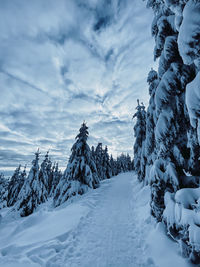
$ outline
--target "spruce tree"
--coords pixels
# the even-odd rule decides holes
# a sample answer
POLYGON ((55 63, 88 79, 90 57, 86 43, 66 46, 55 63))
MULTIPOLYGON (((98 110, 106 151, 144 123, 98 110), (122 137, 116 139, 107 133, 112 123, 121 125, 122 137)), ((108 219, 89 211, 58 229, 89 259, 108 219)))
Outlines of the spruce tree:
POLYGON ((51 177, 52 175, 51 189, 49 195, 50 197, 54 196, 56 188, 60 181, 62 176, 62 174, 58 167, 58 163, 56 163, 52 168, 51 177))
POLYGON ((126 157, 127 167, 127 171, 132 171, 133 170, 132 166, 132 162, 131 158, 129 154, 128 153, 126 157))
POLYGON ((93 158, 94 161, 95 159, 95 149, 93 145, 91 148, 91 154, 93 158))
POLYGON ((48 193, 46 187, 46 182, 43 177, 40 173, 39 166, 39 153, 40 155, 39 148, 38 150, 35 154, 35 158, 32 162, 32 167, 30 170, 29 174, 22 187, 19 194, 18 195, 14 208, 19 211, 19 212, 22 217, 27 216, 33 213, 40 204, 45 202, 47 199, 48 193))
POLYGON ((103 179, 106 179, 111 178, 112 174, 111 166, 110 165, 110 161, 108 151, 107 145, 104 150, 102 152, 102 163, 103 175, 103 179))
POLYGON ((39 175, 39 180, 41 180, 43 184, 44 184, 46 189, 49 195, 51 188, 52 178, 51 169, 52 163, 49 158, 49 152, 48 150, 45 156, 45 158, 42 163, 40 168, 39 175))
POLYGON ((145 164, 146 162, 144 150, 144 145, 146 134, 146 114, 145 107, 142 102, 140 106, 139 100, 137 100, 138 106, 137 104, 136 110, 137 110, 133 117, 134 119, 136 116, 136 123, 134 127, 135 144, 134 145, 134 166, 136 173, 137 171, 139 181, 141 181, 144 179, 145 175, 145 164))
POLYGON ((5 178, 3 173, 0 173, 0 209, 1 209, 7 206, 7 201, 8 187, 8 183, 9 185, 8 179, 5 178))
MULTIPOLYGON (((149 170, 151 166, 152 166, 156 156, 155 153, 156 146, 155 139, 155 126, 157 122, 157 118, 155 110, 156 109, 155 102, 155 94, 157 86, 159 81, 157 72, 154 70, 152 68, 148 75, 147 81, 149 85, 149 93, 150 97, 149 104, 147 109, 146 118, 146 130, 145 149, 145 154, 147 161, 146 163, 149 170)), ((149 173, 147 170, 146 175, 147 173, 147 180, 148 178, 149 173)))
POLYGON ((114 161, 113 157, 111 153, 110 160, 110 164, 112 176, 113 176, 117 175, 116 164, 115 159, 114 161))
POLYGON ((61 180, 56 189, 54 200, 55 207, 66 201, 68 198, 77 194, 83 194, 89 188, 97 188, 99 185, 99 178, 97 172, 96 165, 92 156, 90 148, 87 143, 88 135, 89 135, 88 131, 88 127, 86 125, 84 121, 79 131, 79 133, 76 137, 76 141, 71 150, 71 155, 67 167, 61 180))
MULTIPOLYGON (((199 18, 200 6, 200 2, 193 0, 178 0, 174 1, 170 0, 165 1, 159 0, 147 0, 147 6, 152 8, 154 12, 154 19, 152 25, 152 34, 155 39, 154 59, 159 59, 158 73, 150 71, 148 80, 150 91, 150 99, 149 106, 147 110, 147 119, 145 149, 145 155, 147 160, 146 169, 146 180, 151 186, 151 207, 152 213, 158 221, 164 221, 163 212, 170 207, 165 207, 168 203, 165 198, 170 195, 172 200, 177 190, 186 185, 185 180, 193 181, 188 176, 188 172, 193 175, 200 175, 199 159, 200 126, 200 107, 199 103, 200 99, 200 78, 200 66, 199 62, 200 54, 199 50, 200 22, 199 18)), ((196 252, 194 244, 190 242, 190 225, 172 225, 168 223, 168 233, 176 239, 181 239, 180 244, 185 247, 193 262, 200 262, 199 248, 196 252)), ((189 185, 194 188, 196 184, 195 181, 189 185)))
POLYGON ((24 183, 26 176, 26 167, 25 167, 23 172, 20 171, 21 165, 19 165, 16 169, 9 183, 8 188, 8 194, 7 205, 8 207, 12 206, 16 203, 18 195, 24 183))
POLYGON ((147 182, 152 184, 152 199, 151 203, 152 213, 158 220, 162 220, 162 213, 164 209, 164 195, 166 191, 175 192, 181 185, 180 177, 184 175, 183 169, 187 169, 187 162, 190 157, 187 144, 188 138, 188 129, 190 129, 189 119, 185 104, 185 89, 188 82, 190 82, 194 75, 193 66, 188 66, 184 65, 179 52, 177 41, 177 34, 179 30, 179 25, 175 23, 173 11, 174 7, 170 9, 171 3, 166 4, 161 1, 148 1, 148 6, 152 7, 155 13, 155 17, 152 26, 152 34, 155 38, 154 59, 159 58, 159 62, 158 73, 151 71, 148 78, 148 82, 150 86, 150 100, 149 107, 147 111, 147 138, 145 142, 145 152, 147 160, 146 172, 147 182))
POLYGON ((98 175, 101 181, 102 180, 104 179, 103 162, 103 152, 102 143, 98 143, 98 144, 95 150, 95 161, 98 175))

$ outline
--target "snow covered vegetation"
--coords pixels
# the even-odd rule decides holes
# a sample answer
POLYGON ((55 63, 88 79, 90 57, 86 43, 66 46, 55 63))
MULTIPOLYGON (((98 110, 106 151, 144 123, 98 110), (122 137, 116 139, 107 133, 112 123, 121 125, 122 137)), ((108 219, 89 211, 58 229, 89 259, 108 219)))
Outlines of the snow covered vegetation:
POLYGON ((140 181, 151 186, 151 212, 158 222, 163 222, 166 226, 169 235, 180 244, 181 252, 184 257, 189 257, 193 263, 200 264, 200 193, 199 189, 200 169, 200 56, 200 1, 192 0, 147 0, 147 7, 152 8, 154 12, 154 18, 152 24, 152 34, 155 39, 154 59, 159 59, 158 72, 152 69, 149 73, 147 80, 149 87, 150 100, 146 112, 144 105, 138 102, 137 110, 135 114, 136 122, 134 129, 135 134, 134 157, 134 165, 140 181))
POLYGON ((32 162, 32 166, 27 176, 25 167, 23 171, 21 171, 21 165, 18 166, 10 180, 4 178, 3 174, 0 175, 0 208, 11 207, 11 212, 16 213, 23 217, 27 216, 35 212, 40 205, 52 199, 52 206, 55 207, 59 206, 70 198, 86 193, 90 187, 90 189, 94 189, 98 188, 101 180, 104 180, 120 173, 133 170, 133 163, 129 155, 125 155, 123 154, 116 159, 109 155, 107 145, 104 150, 100 142, 95 149, 93 146, 91 150, 87 143, 88 135, 88 128, 84 122, 80 128, 79 133, 76 137, 76 141, 71 150, 71 155, 66 169, 62 175, 57 163, 53 164, 49 156, 49 152, 47 152, 43 161, 40 166, 39 161, 40 153, 38 149, 32 162))
MULTIPOLYGON (((134 118, 134 160, 127 154, 122 154, 116 159, 109 155, 107 146, 103 147, 101 142, 91 148, 88 143, 89 134, 87 124, 83 122, 75 139, 67 165, 64 172, 59 169, 58 162, 53 164, 48 151, 40 164, 40 149, 36 152, 29 171, 18 166, 9 180, 0 173, 0 266, 118 266, 145 266, 158 267, 200 265, 200 0, 146 0, 147 7, 152 9, 154 16, 151 27, 152 35, 155 40, 154 59, 158 61, 158 69, 149 71, 147 82, 149 89, 149 103, 147 107, 138 100, 134 118), (134 170, 136 174, 129 172, 134 170)), ((113 48, 109 51, 110 57, 114 52, 113 48)))

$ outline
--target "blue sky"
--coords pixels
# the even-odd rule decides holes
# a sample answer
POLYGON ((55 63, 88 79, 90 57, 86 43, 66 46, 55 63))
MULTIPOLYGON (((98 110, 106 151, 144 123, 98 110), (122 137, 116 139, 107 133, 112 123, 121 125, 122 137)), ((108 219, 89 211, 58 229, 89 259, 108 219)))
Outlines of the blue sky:
POLYGON ((122 152, 129 152, 132 156, 133 136, 133 126, 132 115, 136 106, 137 98, 148 104, 148 87, 146 83, 146 77, 150 68, 154 66, 153 59, 153 41, 150 30, 152 18, 151 10, 145 9, 145 2, 141 0, 81 0, 30 0, 14 0, 10 1, 2 0, 0 4, 0 97, 0 170, 6 170, 14 168, 20 163, 30 165, 34 152, 39 147, 43 155, 48 149, 53 160, 59 161, 61 167, 65 167, 75 137, 83 120, 87 122, 90 135, 89 143, 96 145, 99 141, 108 146, 109 152, 116 156, 122 152))

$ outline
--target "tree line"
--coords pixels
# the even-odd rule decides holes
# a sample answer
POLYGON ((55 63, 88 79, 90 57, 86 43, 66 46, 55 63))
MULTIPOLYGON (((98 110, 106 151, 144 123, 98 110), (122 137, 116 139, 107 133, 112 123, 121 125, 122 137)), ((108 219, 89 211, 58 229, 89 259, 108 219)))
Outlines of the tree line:
POLYGON ((101 180, 108 179, 120 173, 133 170, 133 162, 128 154, 122 154, 115 160, 112 155, 109 155, 107 146, 103 149, 102 143, 98 143, 97 147, 92 146, 91 150, 87 143, 88 135, 88 128, 84 122, 80 127, 79 134, 75 137, 76 141, 71 149, 71 155, 68 162, 67 167, 63 173, 59 170, 58 163, 53 164, 49 156, 49 152, 47 152, 40 166, 39 161, 40 154, 39 150, 35 153, 35 157, 32 163, 32 167, 27 175, 26 167, 22 171, 20 164, 16 169, 10 180, 4 178, 3 174, 0 175, 0 208, 11 207, 14 211, 18 211, 21 216, 27 216, 33 213, 39 205, 46 202, 49 198, 53 198, 53 205, 56 207, 60 205, 72 197, 77 195, 81 195, 88 191, 89 188, 95 189, 99 187, 101 180))

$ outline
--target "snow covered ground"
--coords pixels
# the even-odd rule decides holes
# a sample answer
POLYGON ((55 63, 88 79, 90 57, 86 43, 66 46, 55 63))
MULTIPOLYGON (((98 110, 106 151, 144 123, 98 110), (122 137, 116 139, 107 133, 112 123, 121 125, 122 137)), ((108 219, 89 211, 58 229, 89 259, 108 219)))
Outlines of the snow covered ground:
POLYGON ((193 266, 180 256, 177 244, 171 241, 165 234, 162 225, 156 225, 152 217, 151 219, 149 205, 150 191, 148 187, 143 187, 138 183, 137 178, 133 173, 124 173, 102 182, 100 188, 90 191, 81 197, 74 199, 72 203, 66 203, 57 209, 52 209, 50 202, 42 205, 38 211, 26 218, 15 218, 6 208, 2 213, 3 218, 0 223, 0 266, 7 267, 51 266, 54 267, 66 266, 75 267, 112 267, 146 266, 153 267, 182 267, 193 266))

